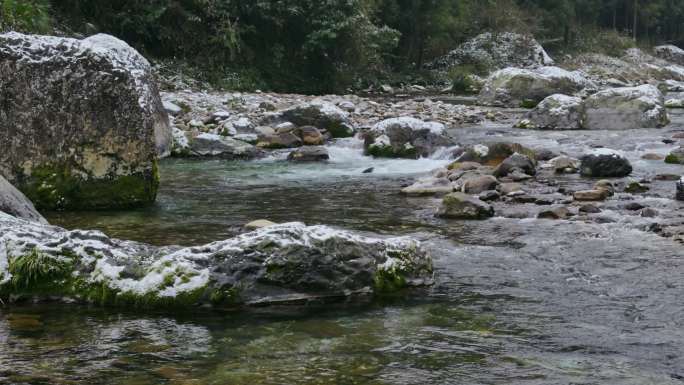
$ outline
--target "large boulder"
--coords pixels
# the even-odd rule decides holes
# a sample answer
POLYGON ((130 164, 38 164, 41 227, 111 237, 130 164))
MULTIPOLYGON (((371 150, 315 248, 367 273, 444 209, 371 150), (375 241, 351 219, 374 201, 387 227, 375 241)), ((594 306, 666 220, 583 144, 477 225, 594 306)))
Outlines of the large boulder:
POLYGON ((532 176, 536 175, 536 164, 534 160, 527 156, 519 153, 514 153, 497 166, 492 174, 498 178, 505 177, 516 172, 518 172, 532 176))
POLYGON ((437 59, 427 66, 432 69, 447 71, 451 68, 461 66, 468 66, 483 72, 500 69, 507 67, 535 67, 552 65, 553 61, 542 47, 532 36, 513 33, 499 33, 493 34, 488 32, 479 35, 464 43, 456 49, 437 59))
POLYGON ((9 183, 6 179, 0 176, 0 211, 11 215, 17 217, 44 224, 48 223, 41 214, 37 212, 33 204, 26 198, 27 197, 9 183))
POLYGON ((679 65, 684 65, 684 50, 674 45, 663 45, 654 47, 654 52, 656 56, 660 58, 668 61, 673 62, 679 65))
POLYGON ((456 159, 456 163, 474 162, 490 166, 497 166, 511 156, 517 153, 522 154, 531 159, 536 159, 536 154, 534 150, 525 147, 517 143, 503 142, 491 142, 493 143, 479 144, 467 147, 461 155, 456 159))
POLYGON ((504 107, 518 107, 530 104, 537 104, 547 97, 554 94, 573 94, 593 84, 577 71, 572 72, 556 67, 549 66, 535 69, 507 68, 497 71, 490 75, 480 93, 478 98, 479 104, 504 107))
POLYGON ((661 128, 669 123, 667 111, 664 105, 664 97, 657 87, 650 85, 644 85, 636 87, 627 87, 607 89, 593 94, 584 101, 585 118, 583 126, 587 129, 600 129, 619 130, 637 128, 661 128))
POLYGON ((624 177, 630 175, 633 169, 628 159, 618 152, 610 149, 601 148, 595 150, 591 153, 583 156, 580 160, 581 161, 580 170, 581 175, 587 177, 624 177))
POLYGON ((546 98, 533 109, 526 113, 522 121, 517 126, 521 128, 551 130, 574 130, 581 129, 583 125, 584 115, 584 106, 581 98, 560 94, 555 94, 546 98))
POLYGON ((0 293, 3 299, 46 299, 95 303, 100 305, 233 307, 237 305, 264 304, 376 293, 432 283, 432 260, 416 241, 405 238, 375 239, 323 226, 306 226, 300 223, 275 224, 234 238, 197 247, 155 247, 143 244, 112 239, 97 231, 72 231, 21 220, 0 212, 0 293))
POLYGON ((376 124, 366 133, 365 142, 365 150, 368 155, 379 157, 390 157, 413 158, 431 155, 438 147, 447 146, 453 144, 452 139, 448 136, 446 128, 443 124, 435 122, 427 122, 409 117, 398 117, 384 120, 376 124))
POLYGON ((313 100, 312 102, 301 104, 281 112, 281 116, 284 120, 292 123, 298 126, 312 126, 322 130, 326 130, 333 137, 337 138, 353 136, 354 130, 349 120, 349 113, 329 102, 313 100))
POLYGON ((458 192, 447 194, 443 199, 442 204, 439 208, 436 214, 437 217, 455 219, 475 220, 484 219, 494 216, 494 210, 490 205, 479 199, 467 194, 458 192))
POLYGON ((191 155, 201 157, 213 157, 232 160, 239 159, 252 159, 258 157, 262 151, 258 148, 248 143, 228 137, 215 134, 203 133, 190 140, 189 149, 191 155))
POLYGON ((158 184, 157 159, 170 153, 172 141, 168 118, 159 95, 148 61, 124 42, 108 35, 95 35, 83 40, 45 36, 26 35, 12 32, 0 35, 0 140, 3 150, 0 156, 0 173, 22 191, 40 208, 94 209, 127 207, 150 203, 155 200, 158 184))

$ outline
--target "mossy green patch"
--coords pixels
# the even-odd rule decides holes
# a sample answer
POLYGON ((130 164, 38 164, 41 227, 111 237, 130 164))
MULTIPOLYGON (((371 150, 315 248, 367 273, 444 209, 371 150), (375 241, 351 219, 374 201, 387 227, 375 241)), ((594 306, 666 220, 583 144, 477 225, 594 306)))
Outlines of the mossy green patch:
POLYGON ((57 210, 62 209, 78 210, 131 208, 149 204, 155 200, 159 184, 159 173, 156 160, 150 170, 126 175, 109 175, 102 178, 85 178, 75 174, 68 166, 55 166, 45 165, 33 168, 30 175, 23 175, 18 178, 17 186, 35 205, 39 209, 57 210))
POLYGON ((677 156, 673 154, 668 154, 665 159, 665 163, 672 164, 677 164, 684 163, 684 160, 679 160, 681 159, 677 156))
POLYGON ((400 270, 394 269, 382 269, 377 271, 374 277, 374 286, 375 292, 380 294, 385 293, 390 293, 395 292, 406 287, 407 285, 406 280, 400 270))

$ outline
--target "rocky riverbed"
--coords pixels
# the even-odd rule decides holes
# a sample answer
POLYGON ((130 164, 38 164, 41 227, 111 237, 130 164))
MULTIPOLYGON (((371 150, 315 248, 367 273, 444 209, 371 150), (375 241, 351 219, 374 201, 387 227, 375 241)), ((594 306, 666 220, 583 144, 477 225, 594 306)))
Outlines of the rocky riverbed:
MULTIPOLYGON (((590 67, 559 69, 533 46, 534 57, 511 70, 500 64, 485 82, 479 100, 489 106, 457 104, 442 95, 314 96, 179 90, 162 92, 159 99, 169 114, 173 136, 172 157, 159 159, 149 150, 160 185, 156 203, 138 208, 103 211, 42 211, 45 221, 28 200, 8 183, 0 184, 0 292, 4 307, 0 317, 0 382, 23 384, 46 383, 306 384, 329 383, 416 384, 470 383, 477 384, 678 384, 684 376, 681 297, 684 293, 684 203, 681 199, 684 168, 684 115, 674 102, 683 99, 675 62, 631 52, 611 63, 638 63, 656 72, 645 80, 624 75, 618 84, 590 67)), ((499 50, 490 58, 495 63, 511 61, 499 50)), ((148 148, 154 143, 152 129, 145 131, 148 148)), ((466 54, 459 50, 448 58, 458 61, 466 54)))

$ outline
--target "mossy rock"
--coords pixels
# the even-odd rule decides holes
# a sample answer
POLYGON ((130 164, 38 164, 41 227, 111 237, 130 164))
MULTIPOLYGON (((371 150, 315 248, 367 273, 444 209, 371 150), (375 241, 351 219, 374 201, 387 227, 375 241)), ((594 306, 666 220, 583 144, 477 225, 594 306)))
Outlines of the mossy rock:
POLYGON ((155 201, 159 183, 159 173, 157 163, 153 162, 151 170, 124 175, 109 175, 102 178, 85 178, 76 174, 67 166, 56 166, 46 165, 37 167, 31 170, 31 175, 21 175, 17 181, 17 186, 35 205, 38 209, 57 210, 87 210, 120 209, 138 207, 150 204, 155 201))
POLYGON ((680 158, 680 157, 673 153, 666 155, 664 162, 670 164, 684 164, 684 158, 680 158))

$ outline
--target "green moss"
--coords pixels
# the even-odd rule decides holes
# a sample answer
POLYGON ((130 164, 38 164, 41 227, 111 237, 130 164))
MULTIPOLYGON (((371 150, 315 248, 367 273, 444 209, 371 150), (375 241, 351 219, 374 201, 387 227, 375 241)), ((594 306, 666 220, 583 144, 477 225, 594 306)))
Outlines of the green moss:
POLYGON ((406 287, 406 281, 402 273, 395 269, 381 269, 376 272, 374 279, 374 288, 376 293, 390 293, 395 292, 401 289, 406 287))
POLYGON ((154 202, 159 184, 159 172, 156 160, 149 171, 127 175, 88 179, 74 174, 69 167, 44 165, 32 169, 31 175, 19 176, 17 184, 18 188, 40 209, 68 209, 72 210, 89 209, 113 209, 137 207, 154 202))
POLYGON ((337 123, 328 124, 325 128, 332 136, 334 138, 345 138, 353 136, 354 132, 351 128, 343 124, 337 123))
POLYGON ((679 158, 679 157, 673 154, 668 154, 665 159, 665 163, 672 164, 678 164, 682 163, 679 158))
POLYGON ((536 107, 538 103, 537 101, 530 99, 524 99, 520 104, 520 106, 521 108, 532 109, 536 107))
POLYGON ((13 290, 22 291, 39 291, 52 289, 56 285, 69 278, 72 267, 70 263, 60 260, 34 249, 30 253, 9 259, 8 271, 12 276, 10 283, 13 290))
POLYGON ((209 300, 211 304, 215 306, 228 305, 236 305, 241 302, 240 297, 240 290, 236 287, 227 288, 217 289, 213 291, 209 294, 209 300))

